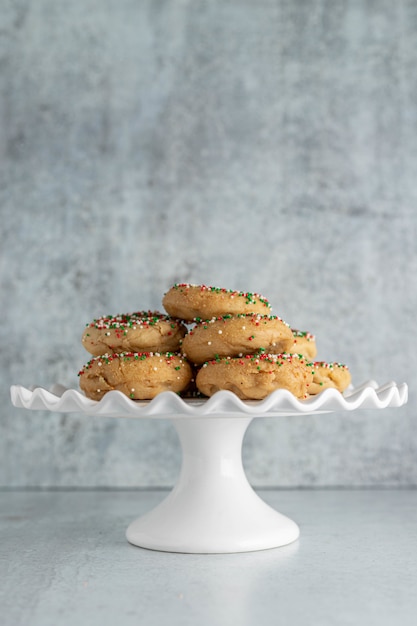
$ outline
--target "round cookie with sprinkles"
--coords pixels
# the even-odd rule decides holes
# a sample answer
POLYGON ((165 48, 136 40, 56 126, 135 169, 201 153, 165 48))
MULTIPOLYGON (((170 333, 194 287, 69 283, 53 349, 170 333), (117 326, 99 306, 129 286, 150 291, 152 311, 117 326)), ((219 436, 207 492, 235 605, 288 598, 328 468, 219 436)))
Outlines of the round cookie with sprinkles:
POLYGON ((215 358, 229 356, 242 356, 260 351, 277 354, 288 351, 294 343, 293 333, 288 325, 278 317, 258 314, 252 315, 243 314, 233 315, 229 314, 198 322, 187 334, 182 341, 181 348, 182 353, 193 363, 198 365, 215 358))
POLYGON ((219 358, 205 363, 198 372, 196 379, 197 388, 206 396, 211 396, 218 391, 224 389, 234 392, 238 397, 244 400, 251 399, 261 400, 277 389, 286 389, 299 398, 305 398, 313 377, 311 364, 306 359, 295 354, 287 354, 273 355, 264 353, 256 355, 249 355, 239 358, 219 358))
POLYGON ((294 338, 293 345, 287 349, 288 352, 301 354, 307 358, 311 360, 316 356, 317 350, 315 336, 307 331, 303 331, 292 329, 293 337, 294 338))
POLYGON ((180 342, 186 332, 186 328, 181 321, 159 312, 145 311, 140 311, 129 314, 121 314, 114 316, 105 316, 94 320, 87 325, 82 336, 82 344, 91 355, 98 356, 108 352, 112 353, 123 352, 175 352, 179 350, 180 342))
POLYGON ((349 369, 346 365, 337 362, 329 363, 322 361, 317 361, 312 363, 313 375, 313 380, 309 387, 308 391, 309 395, 315 395, 328 388, 334 388, 341 392, 343 392, 348 387, 351 382, 351 375, 349 369))
POLYGON ((114 390, 120 391, 130 398, 136 400, 152 399, 158 394, 168 390, 177 393, 181 392, 187 388, 192 378, 192 370, 189 364, 183 357, 172 353, 134 352, 124 352, 126 353, 105 354, 92 359, 79 371, 80 387, 86 396, 94 400, 99 400, 108 392, 114 390))
POLYGON ((191 321, 197 318, 202 319, 209 319, 227 314, 237 314, 258 313, 264 315, 269 315, 271 308, 269 302, 262 296, 255 293, 237 291, 203 285, 194 285, 186 283, 175 283, 163 297, 163 305, 166 311, 173 316, 187 321, 191 321))

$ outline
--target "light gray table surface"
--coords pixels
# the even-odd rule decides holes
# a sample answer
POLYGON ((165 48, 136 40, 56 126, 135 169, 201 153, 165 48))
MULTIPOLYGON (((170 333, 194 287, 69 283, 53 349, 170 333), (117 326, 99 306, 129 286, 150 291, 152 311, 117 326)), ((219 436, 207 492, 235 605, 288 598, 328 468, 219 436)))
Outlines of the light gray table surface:
POLYGON ((301 530, 300 540, 286 547, 258 552, 226 555, 192 555, 157 552, 134 547, 125 540, 125 529, 131 521, 157 504, 165 495, 165 491, 104 491, 0 492, 0 569, 0 626, 119 625, 248 625, 257 624, 313 625, 413 625, 417 623, 417 490, 265 490, 258 492, 270 505, 297 521, 301 530))

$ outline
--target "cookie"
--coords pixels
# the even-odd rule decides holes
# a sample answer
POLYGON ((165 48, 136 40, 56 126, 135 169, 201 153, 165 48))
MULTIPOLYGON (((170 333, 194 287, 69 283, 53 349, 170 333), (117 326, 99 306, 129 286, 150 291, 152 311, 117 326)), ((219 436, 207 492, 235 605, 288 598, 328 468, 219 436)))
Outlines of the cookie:
POLYGON ((269 314, 271 310, 270 305, 266 298, 256 293, 243 292, 203 285, 194 285, 186 283, 177 283, 164 295, 163 304, 166 311, 172 316, 188 321, 198 319, 209 319, 227 314, 241 314, 250 313, 269 314))
POLYGON ((177 352, 181 341, 187 330, 182 322, 169 316, 156 311, 140 311, 129 314, 121 314, 114 316, 106 316, 96 319, 86 327, 82 336, 82 344, 89 353, 95 356, 99 356, 105 353, 132 352, 177 352))
POLYGON ((290 327, 277 316, 258 315, 234 315, 230 314, 199 322, 189 331, 182 341, 181 351, 192 363, 201 364, 216 357, 235 356, 241 356, 259 351, 276 354, 288 351, 294 343, 294 337, 290 327))
POLYGON ((292 329, 294 341, 291 347, 287 349, 288 352, 301 354, 310 360, 313 360, 317 353, 316 341, 314 335, 306 331, 301 331, 294 329, 292 329))
POLYGON ((197 388, 206 396, 211 396, 219 390, 228 390, 234 393, 243 400, 253 399, 258 400, 262 399, 277 389, 286 389, 298 398, 305 398, 313 377, 311 364, 302 357, 295 354, 283 354, 277 355, 261 354, 259 355, 249 355, 239 358, 221 358, 207 362, 199 370, 196 379, 197 388))
POLYGON ((99 400, 108 392, 114 390, 120 391, 130 398, 136 400, 145 400, 154 398, 158 394, 168 390, 177 393, 181 392, 187 388, 193 376, 191 367, 184 357, 172 353, 132 352, 108 354, 92 358, 79 372, 80 387, 86 396, 94 400, 99 400))
POLYGON ((328 388, 334 388, 341 392, 343 392, 351 384, 351 375, 349 369, 346 365, 336 362, 332 363, 328 363, 324 361, 317 361, 312 363, 313 373, 313 380, 309 387, 308 392, 311 395, 315 395, 328 388))

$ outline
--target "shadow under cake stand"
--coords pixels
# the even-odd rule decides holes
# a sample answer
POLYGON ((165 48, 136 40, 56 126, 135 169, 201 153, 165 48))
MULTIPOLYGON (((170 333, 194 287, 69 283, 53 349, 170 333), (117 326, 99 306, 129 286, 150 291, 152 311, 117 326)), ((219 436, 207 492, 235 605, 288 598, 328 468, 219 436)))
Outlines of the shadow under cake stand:
POLYGON ((189 553, 224 553, 245 552, 279 547, 295 541, 299 535, 299 528, 295 522, 267 505, 255 492, 248 482, 242 463, 242 443, 246 431, 253 418, 275 418, 300 414, 307 415, 364 409, 378 409, 403 406, 407 401, 407 385, 392 382, 380 386, 372 380, 341 394, 333 389, 328 389, 316 396, 301 401, 285 390, 277 390, 261 401, 242 401, 232 392, 222 390, 209 399, 182 399, 172 392, 165 392, 150 401, 133 401, 118 391, 109 392, 99 402, 88 399, 80 391, 55 385, 49 391, 42 388, 27 388, 16 385, 11 387, 12 405, 21 408, 67 413, 81 412, 87 415, 120 418, 164 418, 172 422, 179 436, 182 452, 181 471, 175 487, 159 505, 130 524, 126 532, 127 540, 134 545, 154 550, 189 553))

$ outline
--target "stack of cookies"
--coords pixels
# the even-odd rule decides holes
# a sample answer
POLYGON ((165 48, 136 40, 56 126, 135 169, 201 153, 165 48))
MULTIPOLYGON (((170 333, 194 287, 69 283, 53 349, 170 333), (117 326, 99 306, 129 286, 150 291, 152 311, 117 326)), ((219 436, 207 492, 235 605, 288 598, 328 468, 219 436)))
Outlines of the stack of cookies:
POLYGON ((158 312, 142 311, 134 313, 111 316, 104 316, 87 324, 82 337, 82 342, 87 351, 94 356, 79 372, 81 388, 90 399, 99 400, 109 391, 118 390, 134 400, 151 399, 161 392, 169 390, 178 393, 183 392, 189 385, 193 377, 193 370, 188 362, 179 351, 181 341, 187 331, 185 325, 179 320, 158 312))
POLYGON ((82 338, 83 345, 95 357, 80 371, 80 385, 88 397, 98 400, 111 389, 118 389, 133 399, 150 399, 162 391, 171 390, 184 395, 195 392, 209 397, 221 389, 232 391, 241 399, 262 399, 278 388, 287 389, 298 398, 304 398, 330 387, 343 391, 350 384, 350 372, 344 364, 313 361, 316 354, 315 338, 311 333, 293 329, 279 317, 271 314, 269 301, 259 294, 178 282, 164 295, 163 304, 168 316, 157 312, 141 312, 133 314, 103 317, 87 325, 82 338))

